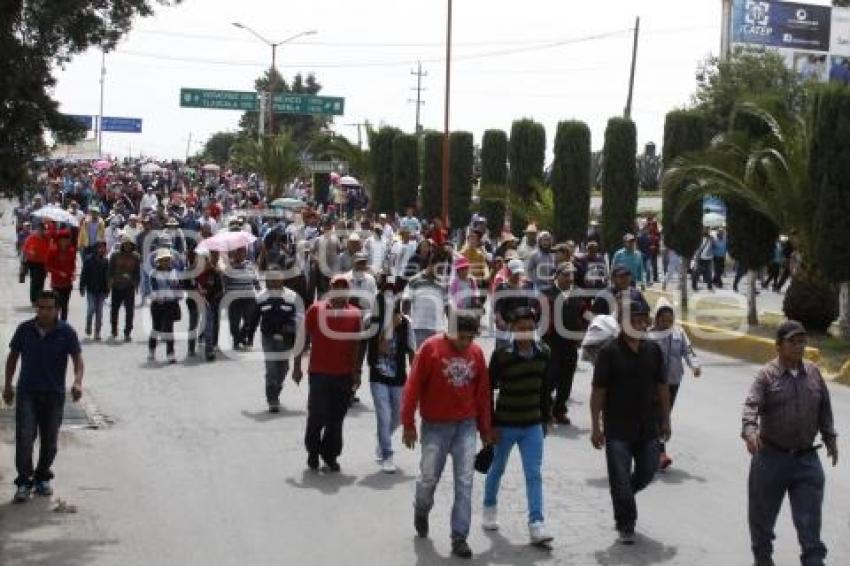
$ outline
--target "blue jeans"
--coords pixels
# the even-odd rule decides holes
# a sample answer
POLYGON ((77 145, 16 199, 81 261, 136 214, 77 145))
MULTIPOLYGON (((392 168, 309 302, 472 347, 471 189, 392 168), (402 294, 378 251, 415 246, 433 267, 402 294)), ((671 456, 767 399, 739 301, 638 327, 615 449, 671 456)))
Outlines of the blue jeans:
POLYGON ((434 422, 422 421, 421 430, 421 451, 420 474, 416 484, 414 508, 416 514, 427 515, 433 506, 435 490, 442 474, 448 454, 452 455, 454 482, 454 499, 451 517, 451 536, 453 540, 466 539, 470 528, 472 509, 472 488, 476 447, 476 432, 477 428, 475 418, 454 422, 434 422))
POLYGON ((494 446, 494 455, 492 463, 485 480, 484 507, 492 507, 496 506, 501 479, 505 470, 507 462, 514 444, 518 445, 526 484, 526 493, 528 505, 528 523, 543 522, 543 495, 541 470, 543 458, 543 446, 544 438, 542 424, 524 427, 498 427, 500 435, 498 443, 494 446))
POLYGON ((370 387, 376 416, 377 428, 378 449, 375 453, 383 460, 392 457, 394 453, 392 446, 392 435, 400 424, 400 409, 403 387, 386 385, 382 383, 371 382, 370 387))
POLYGON ((285 357, 286 353, 291 348, 287 348, 282 340, 275 340, 272 336, 263 334, 262 337, 262 344, 265 360, 265 390, 267 402, 271 403, 279 401, 279 397, 282 390, 284 381, 289 369, 289 359, 285 357))
POLYGON ((660 445, 656 438, 632 442, 608 438, 606 442, 606 456, 610 491, 614 510, 615 522, 618 529, 633 529, 637 519, 637 511, 635 495, 649 484, 653 479, 659 468, 660 445))
POLYGON ((792 517, 802 551, 801 562, 804 566, 823 565, 827 550, 820 537, 821 515, 825 478, 819 457, 815 451, 798 456, 781 452, 770 447, 766 447, 752 457, 748 485, 748 518, 753 553, 756 559, 771 557, 773 549, 774 526, 786 492, 790 501, 792 517))
POLYGON ((104 304, 107 294, 105 293, 96 293, 88 292, 86 295, 87 301, 86 324, 85 326, 86 334, 90 334, 92 329, 92 321, 94 318, 94 330, 96 335, 100 335, 102 325, 104 304))
POLYGON ((16 426, 15 430, 16 446, 16 466, 18 475, 14 483, 18 486, 25 485, 31 486, 34 482, 51 480, 54 476, 50 470, 58 450, 58 437, 63 417, 65 394, 58 392, 31 392, 18 389, 16 396, 16 426), (35 441, 40 436, 38 464, 33 469, 33 452, 35 441))
POLYGON ((215 348, 218 344, 220 313, 220 307, 218 303, 206 303, 204 321, 204 332, 203 330, 204 339, 205 353, 210 354, 214 353, 215 348))

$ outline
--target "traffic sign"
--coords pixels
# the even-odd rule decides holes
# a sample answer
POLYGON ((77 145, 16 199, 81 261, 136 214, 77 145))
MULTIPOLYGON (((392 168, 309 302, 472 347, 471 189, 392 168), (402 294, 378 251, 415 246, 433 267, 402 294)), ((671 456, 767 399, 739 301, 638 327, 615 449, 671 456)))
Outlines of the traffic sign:
POLYGON ((72 119, 77 122, 86 127, 87 130, 92 130, 94 122, 94 116, 88 115, 79 115, 65 114, 66 117, 72 119))
POLYGON ((101 130, 107 132, 140 133, 142 132, 142 119, 138 118, 112 117, 105 116, 101 118, 101 130))
MULTIPOLYGON (((180 107, 250 111, 255 112, 259 110, 259 98, 256 92, 246 91, 234 91, 187 88, 181 88, 180 95, 180 107)), ((273 109, 276 114, 299 114, 340 115, 344 114, 344 97, 328 97, 311 95, 291 94, 275 94, 273 101, 273 109)))

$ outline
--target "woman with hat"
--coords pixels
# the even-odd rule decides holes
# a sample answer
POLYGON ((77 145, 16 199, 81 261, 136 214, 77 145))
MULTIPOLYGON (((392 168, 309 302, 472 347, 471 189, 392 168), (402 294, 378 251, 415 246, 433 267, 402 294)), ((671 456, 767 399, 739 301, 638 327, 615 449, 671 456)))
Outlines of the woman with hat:
POLYGON ((161 248, 156 251, 154 258, 155 269, 150 273, 150 280, 152 289, 151 304, 152 331, 149 340, 148 346, 149 350, 148 361, 154 361, 158 339, 162 338, 166 344, 166 354, 168 362, 172 364, 176 362, 174 351, 174 322, 180 319, 180 309, 179 302, 182 296, 180 275, 173 267, 172 251, 168 248, 161 248))
POLYGON ((454 264, 454 274, 449 286, 449 293, 452 304, 456 309, 471 309, 480 308, 480 302, 477 282, 470 274, 471 263, 466 257, 460 256, 455 259, 454 264))

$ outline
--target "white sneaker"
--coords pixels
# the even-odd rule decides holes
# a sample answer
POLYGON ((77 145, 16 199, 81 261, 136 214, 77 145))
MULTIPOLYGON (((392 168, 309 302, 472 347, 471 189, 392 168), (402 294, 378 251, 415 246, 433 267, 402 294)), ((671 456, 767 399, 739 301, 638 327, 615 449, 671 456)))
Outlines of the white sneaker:
POLYGON ((532 544, 545 544, 552 541, 553 537, 547 533, 543 521, 539 521, 528 524, 530 540, 532 544))
POLYGON ((496 506, 488 507, 483 507, 482 522, 482 526, 484 530, 495 531, 499 529, 498 514, 498 509, 496 506))
POLYGON ((383 473, 392 474, 397 471, 397 467, 394 465, 392 457, 388 457, 381 462, 381 469, 383 473))

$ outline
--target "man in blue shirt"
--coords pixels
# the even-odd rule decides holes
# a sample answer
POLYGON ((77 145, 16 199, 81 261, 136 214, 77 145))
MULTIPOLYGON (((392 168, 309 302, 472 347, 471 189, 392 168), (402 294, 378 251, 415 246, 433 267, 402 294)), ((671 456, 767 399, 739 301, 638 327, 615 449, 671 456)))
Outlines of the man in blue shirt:
POLYGON ((631 272, 632 286, 640 284, 641 289, 645 289, 645 276, 643 255, 640 251, 636 249, 636 240, 634 235, 629 233, 623 237, 624 247, 617 251, 614 255, 611 262, 612 271, 616 266, 625 266, 631 272))
POLYGON ((721 228, 718 229, 712 245, 713 256, 713 285, 719 288, 723 288, 723 283, 722 278, 725 271, 725 261, 727 253, 727 241, 724 230, 721 228))
POLYGON ((50 469, 57 453, 58 435, 62 420, 65 397, 65 380, 68 358, 73 360, 74 380, 71 390, 73 400, 77 402, 81 399, 84 368, 78 336, 71 326, 58 319, 57 296, 53 291, 42 291, 37 301, 37 313, 35 318, 21 323, 16 330, 10 343, 10 351, 7 357, 3 398, 6 404, 11 404, 16 396, 12 383, 20 357, 21 367, 17 388, 16 416, 16 465, 18 476, 15 481, 17 488, 13 501, 19 503, 27 502, 34 485, 36 494, 46 496, 52 495, 50 480, 54 477, 50 469), (38 464, 33 469, 32 456, 36 437, 41 437, 38 464))

